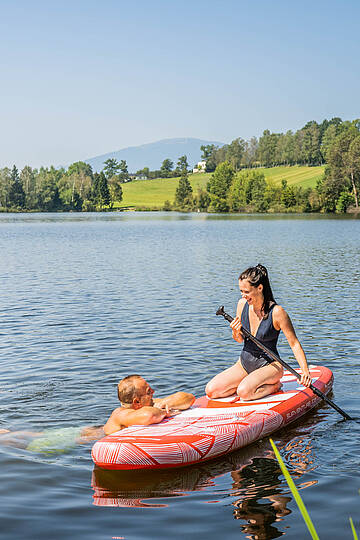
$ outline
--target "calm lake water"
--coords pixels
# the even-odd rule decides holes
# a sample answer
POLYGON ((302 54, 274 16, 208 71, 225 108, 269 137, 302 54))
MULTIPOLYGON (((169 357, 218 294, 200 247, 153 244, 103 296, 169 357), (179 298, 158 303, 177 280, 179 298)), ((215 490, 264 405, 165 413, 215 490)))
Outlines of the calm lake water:
MULTIPOLYGON (((359 377, 360 219, 319 216, 237 216, 161 213, 111 213, 103 214, 0 214, 1 381, 0 388, 0 428, 36 430, 103 423, 117 403, 116 382, 128 373, 142 373, 161 396, 181 388, 202 396, 207 380, 236 360, 241 347, 234 342, 225 321, 214 314, 222 303, 229 313, 234 313, 239 296, 237 278, 241 270, 260 262, 268 267, 275 297, 289 312, 310 363, 328 365, 335 374, 333 400, 350 415, 360 418, 359 377)), ((6 539, 147 539, 218 538, 235 539, 309 538, 306 527, 271 451, 267 438, 224 458, 180 470, 145 473, 120 474, 95 469, 90 456, 91 444, 68 448, 60 446, 58 453, 42 454, 0 445, 0 515, 2 536, 6 539)), ((354 421, 345 421, 330 407, 323 405, 297 423, 273 436, 300 490, 321 539, 352 538, 349 515, 360 534, 360 424, 354 421)), ((286 361, 295 362, 284 337, 278 350, 286 361)))

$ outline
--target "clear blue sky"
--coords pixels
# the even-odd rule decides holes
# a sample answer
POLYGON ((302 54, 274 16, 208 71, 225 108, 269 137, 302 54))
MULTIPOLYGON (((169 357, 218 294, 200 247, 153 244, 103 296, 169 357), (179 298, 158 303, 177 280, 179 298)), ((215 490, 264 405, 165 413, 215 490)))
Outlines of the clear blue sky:
POLYGON ((1 102, 0 129, 0 166, 65 164, 122 148, 174 137, 194 137, 228 142, 240 136, 246 139, 260 135, 265 128, 276 132, 298 129, 311 119, 319 121, 336 116, 348 119, 360 118, 360 3, 356 0, 331 1, 221 0, 108 0, 100 1, 84 0, 0 0, 1 102))

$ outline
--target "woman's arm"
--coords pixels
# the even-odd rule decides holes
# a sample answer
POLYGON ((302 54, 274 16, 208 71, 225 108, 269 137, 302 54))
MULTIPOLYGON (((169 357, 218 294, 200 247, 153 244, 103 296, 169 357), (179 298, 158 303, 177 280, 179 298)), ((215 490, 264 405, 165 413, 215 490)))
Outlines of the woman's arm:
POLYGON ((290 318, 285 310, 280 305, 275 305, 273 312, 273 322, 275 329, 282 330, 289 344, 300 367, 302 373, 300 382, 305 386, 309 386, 312 380, 309 371, 305 353, 297 337, 290 318))
POLYGON ((242 343, 244 340, 243 336, 241 332, 241 317, 242 311, 246 301, 245 299, 241 298, 238 303, 237 307, 236 316, 230 325, 232 329, 232 335, 233 339, 240 343, 242 343))

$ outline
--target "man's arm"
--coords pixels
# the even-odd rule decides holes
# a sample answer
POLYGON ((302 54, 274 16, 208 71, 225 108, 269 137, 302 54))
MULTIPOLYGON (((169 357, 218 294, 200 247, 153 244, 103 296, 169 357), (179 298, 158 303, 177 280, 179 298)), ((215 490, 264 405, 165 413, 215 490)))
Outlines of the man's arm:
POLYGON ((161 399, 158 398, 154 399, 154 406, 160 409, 165 409, 167 405, 169 409, 181 410, 185 410, 189 408, 193 404, 195 400, 195 396, 193 394, 180 391, 161 399))
POLYGON ((106 435, 111 434, 124 428, 133 425, 148 425, 161 422, 168 414, 166 410, 161 410, 156 407, 148 407, 146 406, 136 410, 119 408, 114 410, 110 417, 104 426, 104 431, 106 435))

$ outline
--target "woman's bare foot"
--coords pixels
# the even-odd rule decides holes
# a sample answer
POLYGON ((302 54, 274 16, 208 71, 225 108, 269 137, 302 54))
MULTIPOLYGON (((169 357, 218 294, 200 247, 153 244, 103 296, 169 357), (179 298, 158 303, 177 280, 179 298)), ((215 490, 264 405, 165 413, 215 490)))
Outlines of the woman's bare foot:
POLYGON ((10 431, 11 430, 4 429, 0 429, 0 434, 9 433, 10 431))

